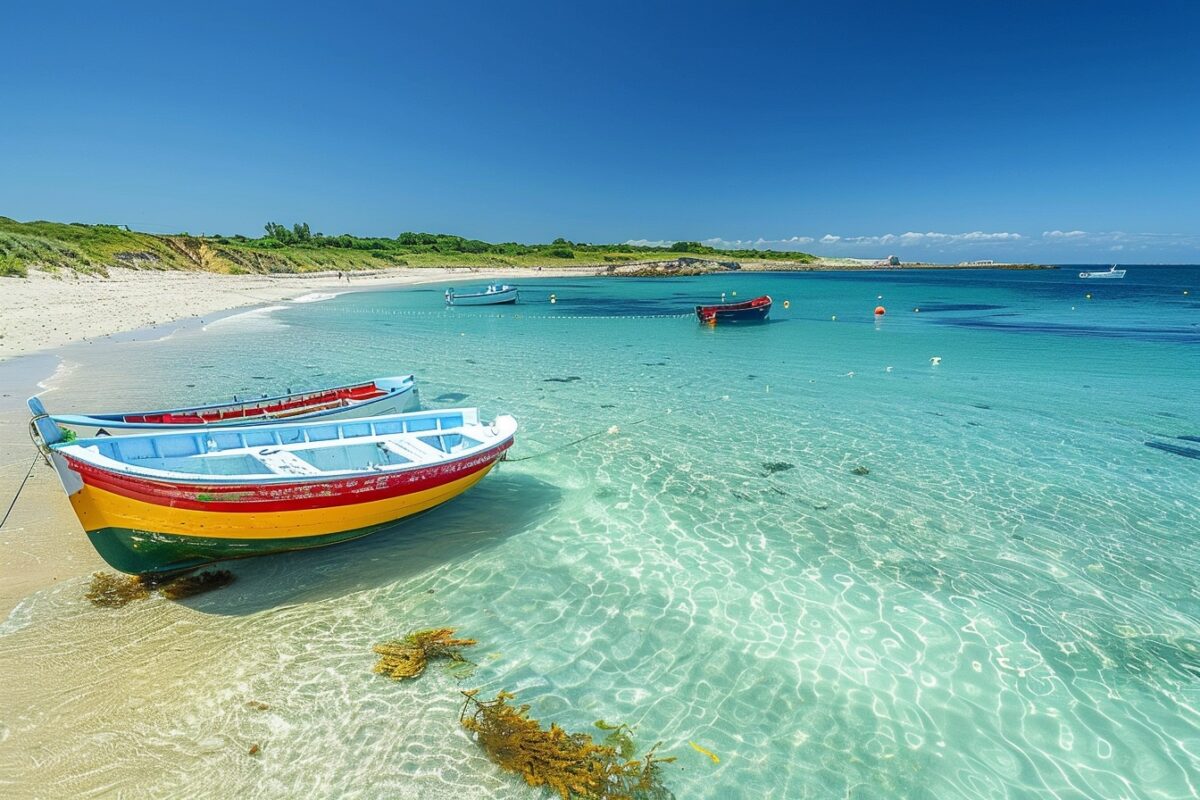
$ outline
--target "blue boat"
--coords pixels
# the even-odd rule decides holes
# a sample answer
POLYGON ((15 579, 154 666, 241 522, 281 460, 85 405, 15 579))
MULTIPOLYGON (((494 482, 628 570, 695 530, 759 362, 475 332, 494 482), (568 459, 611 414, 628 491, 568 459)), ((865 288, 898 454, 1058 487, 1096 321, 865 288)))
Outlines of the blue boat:
POLYGON ((240 399, 217 404, 160 410, 53 416, 54 422, 81 438, 110 435, 140 434, 175 431, 192 427, 219 428, 253 425, 277 421, 318 421, 347 419, 415 411, 420 408, 419 394, 412 375, 376 378, 369 382, 267 397, 240 399))
POLYGON ((452 288, 445 290, 445 303, 450 306, 471 306, 513 304, 518 301, 518 290, 516 286, 492 284, 481 291, 458 293, 452 288))

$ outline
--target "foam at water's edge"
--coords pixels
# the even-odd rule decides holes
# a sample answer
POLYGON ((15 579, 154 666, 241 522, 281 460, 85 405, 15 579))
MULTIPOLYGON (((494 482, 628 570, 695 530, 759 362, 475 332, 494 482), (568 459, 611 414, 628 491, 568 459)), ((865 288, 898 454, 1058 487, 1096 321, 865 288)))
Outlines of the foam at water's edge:
POLYGON ((275 305, 259 307, 221 317, 203 326, 202 330, 207 331, 217 326, 221 326, 231 322, 245 320, 246 318, 263 317, 267 316, 275 312, 287 309, 289 306, 275 305))
POLYGON ((335 298, 345 292, 313 292, 291 299, 290 302, 294 304, 300 304, 318 302, 329 300, 335 298))

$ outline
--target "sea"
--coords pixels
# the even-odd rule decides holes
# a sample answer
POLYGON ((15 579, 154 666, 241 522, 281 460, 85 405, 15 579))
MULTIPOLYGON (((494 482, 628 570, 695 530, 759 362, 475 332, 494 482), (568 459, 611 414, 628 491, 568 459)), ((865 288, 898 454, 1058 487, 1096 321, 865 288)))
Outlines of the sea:
POLYGON ((1124 280, 1081 280, 1085 265, 1033 271, 959 270, 722 274, 691 279, 521 279, 517 306, 445 308, 442 285, 344 294, 213 319, 156 335, 69 348, 45 402, 58 412, 182 405, 414 373, 426 407, 478 406, 485 417, 512 413, 521 425, 511 456, 470 492, 434 511, 348 545, 233 563, 234 585, 178 603, 155 599, 112 610, 89 605, 83 575, 27 597, 0 626, 0 796, 24 797, 285 798, 549 798, 496 766, 459 725, 464 690, 513 693, 540 722, 604 737, 596 722, 628 725, 641 752, 657 745, 667 789, 682 798, 1196 798, 1200 784, 1200 267, 1130 266, 1124 280), (418 679, 399 683, 373 673, 373 644, 435 626, 476 640, 468 673, 434 664, 418 679), (771 321, 756 325, 698 325, 695 304, 772 296, 771 321))

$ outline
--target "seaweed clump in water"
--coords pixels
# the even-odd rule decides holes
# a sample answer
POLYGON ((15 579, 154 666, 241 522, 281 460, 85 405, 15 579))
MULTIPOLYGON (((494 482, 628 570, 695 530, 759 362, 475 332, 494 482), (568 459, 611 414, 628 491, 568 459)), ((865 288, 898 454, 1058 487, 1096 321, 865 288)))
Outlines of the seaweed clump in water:
POLYGON ((417 631, 409 634, 402 639, 375 645, 372 650, 382 657, 374 668, 375 673, 383 674, 397 680, 413 678, 423 673, 429 661, 436 658, 448 658, 453 665, 470 664, 461 654, 460 649, 478 644, 474 639, 453 639, 454 628, 442 628, 417 631))
MULTIPOLYGON (((655 756, 656 745, 641 759, 631 759, 620 751, 629 751, 623 740, 598 745, 585 733, 568 733, 553 723, 547 730, 528 716, 529 705, 513 706, 508 703, 516 696, 503 690, 490 702, 477 699, 477 691, 463 692, 467 699, 460 715, 461 725, 472 733, 492 761, 505 770, 519 774, 531 787, 546 787, 565 800, 674 800, 674 795, 662 784, 661 765, 674 761, 674 757, 660 758, 655 756)), ((627 739, 626 726, 605 726, 601 729, 615 731, 627 739)))
POLYGON ((235 581, 234 575, 228 570, 203 571, 194 575, 185 575, 160 585, 159 591, 162 596, 170 600, 179 600, 224 587, 235 581))
POLYGON ((122 607, 133 601, 148 599, 155 589, 166 599, 179 600, 226 586, 233 582, 235 576, 226 569, 172 577, 153 575, 133 576, 107 572, 98 572, 93 574, 91 583, 84 597, 98 607, 122 607))
POLYGON ((91 583, 85 597, 94 605, 101 607, 122 607, 133 601, 147 599, 150 595, 150 586, 139 576, 132 576, 106 572, 95 572, 92 577, 91 583))

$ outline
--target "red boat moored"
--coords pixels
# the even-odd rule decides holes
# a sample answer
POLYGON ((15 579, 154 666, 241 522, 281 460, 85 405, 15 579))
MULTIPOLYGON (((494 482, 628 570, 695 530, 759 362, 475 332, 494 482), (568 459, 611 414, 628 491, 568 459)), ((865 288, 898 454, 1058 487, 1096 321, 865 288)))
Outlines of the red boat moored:
POLYGON ((767 320, 772 304, 771 296, 765 295, 750 300, 736 303, 696 306, 696 313, 700 321, 707 324, 715 324, 719 322, 763 322, 767 320))

